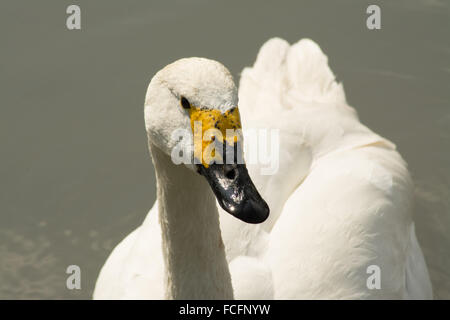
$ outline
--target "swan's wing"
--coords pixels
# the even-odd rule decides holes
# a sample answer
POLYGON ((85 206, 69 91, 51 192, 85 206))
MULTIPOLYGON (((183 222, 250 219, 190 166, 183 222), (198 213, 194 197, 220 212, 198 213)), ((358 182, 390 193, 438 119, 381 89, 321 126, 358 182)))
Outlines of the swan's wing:
POLYGON ((275 298, 332 298, 410 297, 411 290, 417 293, 415 297, 430 298, 430 286, 426 267, 419 246, 411 238, 411 198, 412 186, 405 166, 392 143, 360 124, 355 111, 347 105, 342 85, 336 82, 325 55, 313 41, 305 39, 291 46, 285 40, 275 38, 263 45, 253 67, 244 69, 239 87, 239 98, 244 127, 280 128, 279 170, 274 175, 264 176, 260 174, 260 166, 248 166, 252 178, 271 208, 271 218, 262 226, 272 233, 266 257, 271 265, 275 298), (367 267, 373 264, 379 265, 382 273, 382 289, 369 291, 367 287, 367 267), (368 149, 377 151, 368 159, 366 153, 368 149))
MULTIPOLYGON (((255 165, 251 159, 251 154, 245 153, 250 174, 256 185, 271 208, 271 212, 268 221, 264 223, 264 228, 269 231, 276 221, 285 202, 307 174, 314 161, 325 154, 378 143, 393 149, 394 145, 370 130, 359 122, 356 112, 346 102, 343 86, 337 82, 333 73, 328 65, 328 59, 316 43, 308 39, 303 39, 292 45, 281 39, 275 38, 268 41, 261 47, 254 65, 243 70, 239 89, 239 101, 245 138, 244 142, 251 141, 250 133, 246 135, 249 129, 264 129, 269 137, 278 132, 279 140, 279 150, 272 151, 277 145, 271 146, 272 140, 268 140, 268 151, 265 156, 272 154, 270 166, 264 163, 265 159, 261 155, 255 165), (266 167, 273 168, 275 174, 263 172, 266 167)), ((258 143, 250 143, 260 146, 264 137, 260 134, 258 143)))
POLYGON ((101 271, 97 281, 93 297, 96 299, 164 299, 163 277, 164 271, 161 247, 161 234, 157 211, 157 203, 156 201, 143 224, 129 235, 120 243, 115 248, 107 260, 101 271))
POLYGON ((256 60, 253 66, 244 68, 241 75, 239 87, 239 102, 245 114, 253 116, 247 119, 246 123, 260 122, 262 118, 273 120, 280 115, 276 112, 281 112, 285 109, 294 109, 303 102, 345 103, 345 95, 342 85, 335 81, 335 77, 328 65, 328 59, 315 42, 309 39, 303 39, 292 45, 280 38, 271 38, 260 49, 256 60))
POLYGON ((270 261, 275 286, 275 298, 346 299, 367 299, 380 298, 385 299, 420 298, 430 298, 431 293, 426 265, 421 257, 421 252, 416 243, 411 242, 411 229, 412 185, 407 171, 400 156, 393 150, 379 147, 369 147, 349 151, 326 158, 310 173, 303 183, 288 200, 281 215, 272 231, 270 245, 267 256, 270 261), (367 286, 368 281, 376 285, 375 278, 370 278, 376 268, 379 268, 380 288, 367 286))

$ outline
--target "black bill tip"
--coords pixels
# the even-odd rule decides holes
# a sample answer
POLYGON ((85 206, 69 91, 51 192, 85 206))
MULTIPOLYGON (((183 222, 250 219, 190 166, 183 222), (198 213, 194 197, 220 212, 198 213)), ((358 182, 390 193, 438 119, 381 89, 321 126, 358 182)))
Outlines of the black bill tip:
POLYGON ((256 201, 252 199, 248 199, 250 200, 245 201, 240 209, 238 213, 237 217, 247 223, 256 224, 264 222, 268 218, 269 214, 269 208, 267 204, 264 200, 260 201, 256 201))
POLYGON ((266 202, 261 197, 249 176, 245 164, 212 164, 207 168, 202 165, 199 166, 199 173, 203 175, 210 185, 221 207, 226 211, 237 218, 247 223, 256 224, 264 222, 268 218, 270 210, 266 202))

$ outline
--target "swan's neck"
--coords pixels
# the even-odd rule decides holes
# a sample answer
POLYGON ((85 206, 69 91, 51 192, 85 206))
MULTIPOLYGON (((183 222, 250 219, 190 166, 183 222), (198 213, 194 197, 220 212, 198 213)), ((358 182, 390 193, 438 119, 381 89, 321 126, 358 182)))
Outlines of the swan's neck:
POLYGON ((150 145, 151 152, 156 172, 157 186, 157 196, 159 207, 159 215, 162 233, 162 246, 166 272, 166 298, 171 299, 233 299, 233 292, 228 265, 226 258, 219 225, 219 218, 214 196, 204 178, 188 169, 183 165, 176 165, 156 146, 150 145))

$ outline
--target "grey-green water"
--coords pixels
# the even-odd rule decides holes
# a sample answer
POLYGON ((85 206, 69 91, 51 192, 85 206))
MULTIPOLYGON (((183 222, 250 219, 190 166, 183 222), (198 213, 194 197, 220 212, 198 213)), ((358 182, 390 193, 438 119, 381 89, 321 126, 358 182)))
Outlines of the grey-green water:
POLYGON ((409 164, 417 186, 416 218, 419 239, 424 249, 438 298, 450 298, 450 1, 429 0, 389 1, 205 1, 34 1, 2 0, 0 7, 0 298, 89 298, 100 268, 113 247, 143 220, 155 198, 154 175, 147 149, 143 118, 143 101, 147 85, 153 74, 167 64, 181 57, 203 56, 219 60, 229 68, 237 79, 242 68, 253 63, 258 49, 270 37, 279 36, 293 42, 305 37, 315 39, 329 57, 330 65, 345 88, 349 103, 357 109, 363 122, 380 134, 393 140, 409 164), (73 2, 81 7, 82 31, 69 31, 66 27, 66 7, 73 2), (82 273, 82 289, 70 291, 65 287, 66 267, 72 264, 80 265, 82 273), (371 31, 366 28, 366 9, 369 4, 378 4, 382 11, 382 30, 371 31))

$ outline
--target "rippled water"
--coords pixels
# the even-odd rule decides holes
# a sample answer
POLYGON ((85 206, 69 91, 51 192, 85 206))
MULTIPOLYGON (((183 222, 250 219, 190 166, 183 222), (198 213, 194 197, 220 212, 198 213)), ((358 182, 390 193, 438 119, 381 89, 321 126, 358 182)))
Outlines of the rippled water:
POLYGON ((154 174, 147 150, 143 118, 143 101, 147 85, 153 74, 168 63, 185 56, 203 56, 222 61, 238 79, 241 68, 253 63, 257 50, 271 36, 280 36, 292 42, 304 37, 315 39, 329 57, 330 66, 344 84, 348 100, 358 111, 363 122, 380 134, 394 141, 410 165, 417 187, 416 219, 419 239, 424 249, 434 285, 436 297, 450 299, 450 2, 435 0, 385 1, 300 1, 290 2, 232 1, 211 3, 205 0, 165 2, 130 1, 113 4, 109 1, 77 1, 82 11, 82 31, 68 31, 65 25, 67 1, 8 1, 0 3, 1 48, 0 53, 0 147, 0 298, 89 298, 100 268, 111 250, 120 240, 142 221, 155 198, 154 174), (366 9, 369 4, 378 4, 382 11, 382 30, 370 31, 365 27, 366 9), (80 265, 82 273, 82 290, 68 290, 65 285, 67 265, 80 265))

